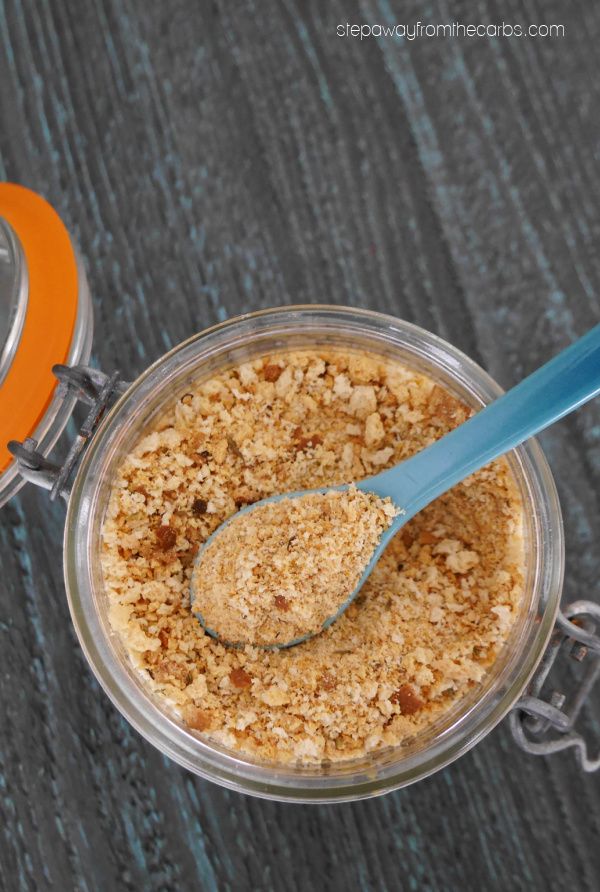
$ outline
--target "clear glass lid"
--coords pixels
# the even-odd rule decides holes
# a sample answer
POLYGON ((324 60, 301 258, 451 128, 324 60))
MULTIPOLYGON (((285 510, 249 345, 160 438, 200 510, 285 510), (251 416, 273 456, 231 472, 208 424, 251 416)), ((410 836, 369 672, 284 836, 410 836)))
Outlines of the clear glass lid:
POLYGON ((27 266, 21 245, 15 231, 6 220, 0 217, 0 386, 6 376, 18 347, 25 319, 29 292, 27 266))

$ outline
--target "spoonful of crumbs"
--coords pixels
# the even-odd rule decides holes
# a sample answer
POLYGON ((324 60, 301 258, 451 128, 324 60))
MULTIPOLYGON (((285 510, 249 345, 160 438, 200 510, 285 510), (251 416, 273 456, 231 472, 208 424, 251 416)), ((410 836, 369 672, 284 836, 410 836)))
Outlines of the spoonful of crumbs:
POLYGON ((230 644, 251 644, 276 649, 298 644, 330 626, 354 599, 392 537, 425 506, 471 474, 582 405, 600 392, 600 324, 505 394, 433 444, 390 469, 352 485, 304 492, 276 495, 243 509, 215 531, 198 553, 192 577, 191 607, 208 633, 230 644))
POLYGON ((391 500, 351 487, 342 491, 330 490, 259 503, 233 516, 206 545, 192 580, 192 607, 208 632, 230 644, 250 643, 268 647, 289 646, 317 633, 332 622, 358 583, 383 533, 391 524, 398 511, 391 500))

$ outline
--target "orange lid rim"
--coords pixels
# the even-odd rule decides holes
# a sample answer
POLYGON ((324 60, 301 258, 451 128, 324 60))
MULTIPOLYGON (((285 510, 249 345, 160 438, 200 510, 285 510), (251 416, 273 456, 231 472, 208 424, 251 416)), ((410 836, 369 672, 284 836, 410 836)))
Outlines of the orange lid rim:
POLYGON ((8 441, 12 439, 21 441, 32 435, 40 423, 53 397, 57 384, 51 370, 54 363, 65 363, 69 356, 78 312, 79 290, 77 259, 69 234, 57 213, 43 198, 25 187, 14 184, 0 183, 0 214, 12 228, 22 248, 28 279, 28 301, 19 341, 11 363, 0 386, 0 474, 6 471, 13 460, 7 448, 8 441))

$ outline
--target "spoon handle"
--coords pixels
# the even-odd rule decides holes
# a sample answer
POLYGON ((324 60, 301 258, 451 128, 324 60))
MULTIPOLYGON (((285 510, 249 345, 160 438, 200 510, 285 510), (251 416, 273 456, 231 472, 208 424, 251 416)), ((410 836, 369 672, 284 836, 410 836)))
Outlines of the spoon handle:
POLYGON ((360 482, 359 488, 389 496, 407 512, 398 520, 403 523, 436 498, 472 473, 544 429, 600 393, 600 324, 470 419, 419 453, 389 470, 360 482))

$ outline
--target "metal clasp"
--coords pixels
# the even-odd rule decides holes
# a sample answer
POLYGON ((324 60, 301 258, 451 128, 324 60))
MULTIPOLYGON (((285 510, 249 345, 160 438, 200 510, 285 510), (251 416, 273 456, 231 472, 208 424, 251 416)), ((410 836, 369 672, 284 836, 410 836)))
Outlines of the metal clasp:
POLYGON ((591 758, 585 738, 573 728, 585 702, 600 674, 600 636, 595 634, 597 625, 600 621, 600 604, 584 600, 571 603, 558 616, 556 626, 548 648, 537 671, 521 699, 516 704, 509 718, 511 730, 516 743, 527 752, 539 755, 546 755, 569 748, 574 748, 577 759, 582 769, 588 773, 600 769, 600 755, 591 758), (547 679, 559 653, 565 653, 578 663, 586 663, 586 668, 574 694, 567 699, 566 695, 555 689, 543 694, 547 679))
POLYGON ((109 376, 96 369, 86 366, 75 366, 55 365, 51 370, 59 382, 58 395, 65 399, 73 395, 79 400, 89 405, 90 409, 62 465, 53 463, 37 450, 38 442, 34 439, 28 438, 22 442, 12 440, 8 445, 8 449, 17 459, 19 471, 24 478, 41 487, 50 490, 50 499, 54 500, 58 497, 68 500, 70 489, 69 477, 109 405, 128 388, 129 384, 121 380, 118 371, 109 376))

